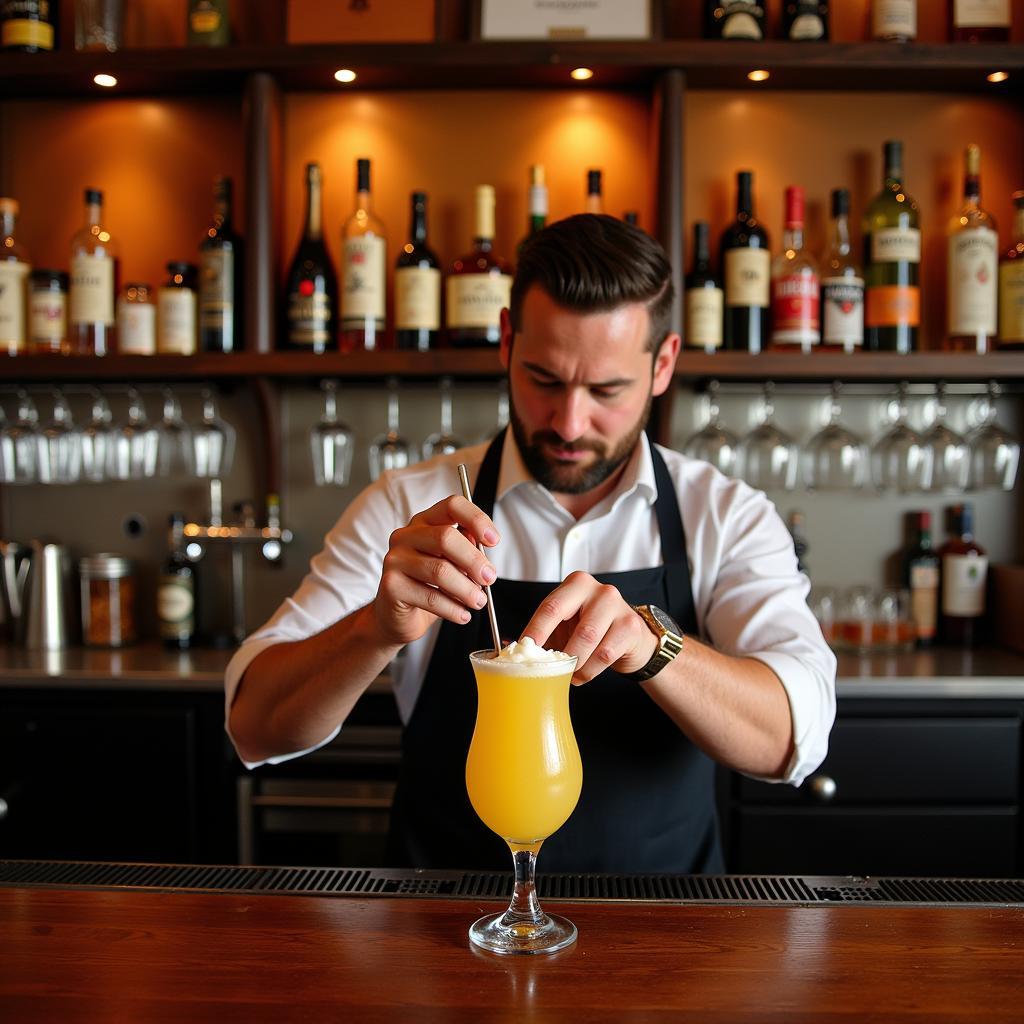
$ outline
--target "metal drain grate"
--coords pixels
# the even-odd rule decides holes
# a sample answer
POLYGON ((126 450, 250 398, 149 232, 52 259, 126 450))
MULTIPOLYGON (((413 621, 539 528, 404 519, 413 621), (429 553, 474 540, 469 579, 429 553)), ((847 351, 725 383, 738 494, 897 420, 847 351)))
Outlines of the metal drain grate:
MULTIPOLYGON (((474 900, 507 900, 511 887, 511 873, 345 868, 204 866, 0 860, 0 887, 68 886, 296 895, 438 897, 474 900)), ((582 901, 720 902, 776 904, 840 903, 932 903, 978 905, 1024 904, 1024 881, 1000 879, 934 879, 807 876, 739 876, 551 874, 538 877, 538 892, 542 899, 582 901)))

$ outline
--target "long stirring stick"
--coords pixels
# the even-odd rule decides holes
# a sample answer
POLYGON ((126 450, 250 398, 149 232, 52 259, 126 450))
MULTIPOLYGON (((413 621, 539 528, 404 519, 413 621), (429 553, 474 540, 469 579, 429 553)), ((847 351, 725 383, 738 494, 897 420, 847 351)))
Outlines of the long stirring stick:
MULTIPOLYGON (((490 586, 484 585, 484 590, 486 598, 486 606, 492 635, 495 654, 500 653, 501 645, 494 603, 490 586)), ((463 494, 467 500, 472 501, 472 494, 470 488, 465 464, 458 464, 458 472, 463 494)), ((482 543, 478 541, 477 546, 480 551, 484 551, 482 543)))

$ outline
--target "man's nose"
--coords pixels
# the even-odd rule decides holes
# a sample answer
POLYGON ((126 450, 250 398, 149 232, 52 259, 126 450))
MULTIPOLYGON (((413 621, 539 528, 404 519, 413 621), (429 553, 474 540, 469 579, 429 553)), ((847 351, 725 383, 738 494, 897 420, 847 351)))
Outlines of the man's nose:
POLYGON ((551 427, 565 442, 573 442, 584 435, 589 425, 588 397, 575 389, 567 389, 561 397, 551 419, 551 427))

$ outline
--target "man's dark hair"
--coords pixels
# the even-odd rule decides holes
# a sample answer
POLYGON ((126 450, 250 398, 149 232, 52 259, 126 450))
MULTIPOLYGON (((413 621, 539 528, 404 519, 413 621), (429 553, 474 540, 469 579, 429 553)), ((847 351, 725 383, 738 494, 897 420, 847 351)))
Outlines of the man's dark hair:
POLYGON ((580 312, 607 312, 631 302, 646 303, 650 319, 649 351, 655 352, 669 332, 674 292, 670 265, 661 245, 644 231, 608 215, 578 214, 553 223, 531 236, 522 248, 511 291, 510 318, 513 331, 520 328, 522 303, 529 288, 536 283, 559 305, 580 312))

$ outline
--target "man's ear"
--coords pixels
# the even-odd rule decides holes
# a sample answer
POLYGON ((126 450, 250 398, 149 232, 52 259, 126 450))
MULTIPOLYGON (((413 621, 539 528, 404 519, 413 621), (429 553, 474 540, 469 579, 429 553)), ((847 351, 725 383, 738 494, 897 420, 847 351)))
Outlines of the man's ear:
POLYGON ((653 370, 652 395, 657 396, 665 392, 671 384, 676 363, 681 343, 680 335, 676 333, 669 333, 662 342, 655 354, 653 370))

